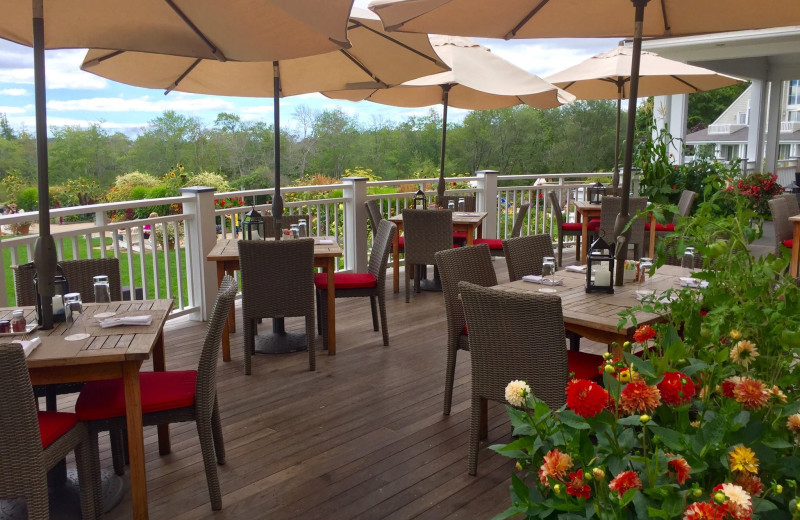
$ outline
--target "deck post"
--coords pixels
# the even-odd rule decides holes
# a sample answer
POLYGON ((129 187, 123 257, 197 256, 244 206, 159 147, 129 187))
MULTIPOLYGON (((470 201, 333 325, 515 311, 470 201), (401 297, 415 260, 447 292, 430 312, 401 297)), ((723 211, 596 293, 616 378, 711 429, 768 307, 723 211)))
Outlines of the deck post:
POLYGON ((476 192, 477 198, 476 203, 478 211, 482 211, 488 213, 483 224, 483 238, 497 238, 498 217, 497 212, 498 181, 497 177, 500 172, 493 170, 481 170, 476 172, 477 180, 477 185, 476 192))
POLYGON ((344 185, 343 189, 344 205, 344 248, 345 270, 352 272, 366 272, 368 265, 368 238, 366 209, 364 203, 367 199, 367 177, 347 177, 342 179, 344 185))
POLYGON ((189 287, 191 304, 197 306, 198 310, 190 315, 190 319, 198 321, 206 321, 210 316, 218 290, 215 263, 205 260, 217 241, 216 231, 214 198, 216 189, 212 187, 195 186, 190 187, 179 188, 179 192, 186 197, 183 207, 183 214, 193 217, 185 220, 185 234, 187 261, 186 271, 189 287))

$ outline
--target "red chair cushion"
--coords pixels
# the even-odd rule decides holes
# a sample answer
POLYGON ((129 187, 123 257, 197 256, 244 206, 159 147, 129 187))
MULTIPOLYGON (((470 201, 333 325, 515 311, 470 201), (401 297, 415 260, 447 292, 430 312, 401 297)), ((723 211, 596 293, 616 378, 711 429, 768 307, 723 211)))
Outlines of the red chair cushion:
POLYGON ((580 223, 563 223, 561 227, 565 230, 574 231, 578 231, 582 230, 582 224, 580 223))
POLYGON ((468 335, 468 329, 466 323, 463 328, 462 333, 464 335, 468 335))
MULTIPOLYGON (((140 372, 140 378, 142 413, 150 413, 187 407, 193 405, 195 401, 195 388, 197 376, 197 371, 140 372)), ((122 379, 87 382, 84 386, 75 405, 76 417, 82 421, 89 421, 124 416, 126 412, 124 390, 122 379)))
POLYGON ((592 230, 599 230, 600 228, 600 223, 599 219, 594 219, 588 223, 587 228, 587 229, 592 230))
POLYGON ((77 415, 72 413, 50 412, 39 411, 38 416, 40 435, 43 449, 46 448, 76 425, 78 420, 77 415))
POLYGON ((400 236, 398 239, 398 244, 400 250, 404 249, 404 236, 400 236))
POLYGON ((593 380, 598 381, 602 379, 602 374, 599 369, 603 362, 602 356, 578 351, 568 351, 568 371, 574 373, 576 378, 580 379, 593 380))
MULTIPOLYGON (((675 229, 675 225, 670 223, 671 224, 664 224, 656 223, 656 232, 673 232, 675 229)), ((651 226, 648 221, 645 225, 645 230, 650 232, 651 226)))
POLYGON ((601 221, 601 219, 599 218, 593 218, 589 220, 589 224, 595 224, 595 223, 599 225, 601 221))
POLYGON ((452 233, 454 241, 455 240, 466 240, 467 238, 467 232, 454 232, 452 233))
MULTIPOLYGON (((377 280, 372 274, 366 273, 334 273, 334 283, 336 289, 370 288, 377 286, 377 280)), ((314 283, 317 289, 322 290, 327 290, 327 273, 316 273, 314 276, 314 283)))
POLYGON ((488 244, 491 250, 503 250, 502 243, 502 239, 486 239, 482 238, 474 240, 473 245, 488 244))
POLYGON ((789 239, 782 241, 782 245, 790 249, 793 247, 793 239, 789 239))

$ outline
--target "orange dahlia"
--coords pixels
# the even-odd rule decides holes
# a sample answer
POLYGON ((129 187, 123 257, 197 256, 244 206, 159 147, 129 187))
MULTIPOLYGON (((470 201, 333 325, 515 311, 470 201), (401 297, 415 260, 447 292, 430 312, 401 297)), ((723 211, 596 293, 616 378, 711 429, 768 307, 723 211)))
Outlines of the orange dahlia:
POLYGON ((668 462, 668 466, 670 473, 674 475, 676 479, 679 484, 683 484, 686 480, 691 478, 689 474, 691 470, 691 467, 686 460, 682 457, 678 457, 668 462))
POLYGON ((629 470, 630 471, 625 471, 617 475, 609 484, 609 489, 616 492, 620 498, 630 489, 635 488, 642 489, 642 483, 637 473, 629 470))
POLYGON ((638 343, 644 343, 647 341, 656 337, 656 333, 652 327, 648 325, 641 325, 636 331, 633 336, 634 341, 638 343))
POLYGON ((579 498, 590 499, 590 486, 584 481, 583 474, 583 470, 580 469, 576 472, 571 472, 569 475, 569 480, 567 484, 566 490, 568 494, 579 498))
POLYGON ((724 511, 721 511, 719 507, 710 502, 696 502, 689 505, 684 511, 683 520, 722 520, 724 517, 724 511))
POLYGON ((738 376, 732 376, 725 379, 721 384, 719 389, 724 397, 730 398, 734 398, 734 394, 733 392, 737 384, 742 381, 742 378, 738 376))
POLYGON ((592 417, 601 412, 606 405, 609 399, 609 395, 607 391, 595 383, 587 380, 581 380, 573 379, 568 384, 566 388, 566 401, 567 407, 582 417, 592 417))
POLYGON ((742 473, 736 475, 733 483, 741 487, 751 495, 759 496, 763 492, 764 486, 760 479, 757 475, 741 474, 742 473))
POLYGON ((766 405, 771 394, 768 388, 761 381, 750 378, 744 378, 733 388, 733 398, 740 403, 746 408, 752 410, 758 410, 766 405))
POLYGON ((638 413, 642 414, 651 413, 661 404, 661 396, 658 387, 648 385, 642 381, 635 381, 627 384, 621 393, 620 400, 620 408, 628 414, 638 413))
POLYGON ((562 481, 573 464, 571 457, 567 454, 561 452, 557 449, 553 449, 544 456, 543 464, 541 466, 538 473, 540 480, 543 485, 549 485, 548 478, 552 478, 557 480, 562 481))
POLYGON ((657 385, 664 403, 673 406, 677 406, 689 402, 695 394, 695 386, 692 380, 684 374, 679 372, 666 372, 661 382, 657 385))
POLYGON ((796 434, 800 434, 800 413, 792 415, 788 417, 787 422, 787 428, 792 432, 796 434))

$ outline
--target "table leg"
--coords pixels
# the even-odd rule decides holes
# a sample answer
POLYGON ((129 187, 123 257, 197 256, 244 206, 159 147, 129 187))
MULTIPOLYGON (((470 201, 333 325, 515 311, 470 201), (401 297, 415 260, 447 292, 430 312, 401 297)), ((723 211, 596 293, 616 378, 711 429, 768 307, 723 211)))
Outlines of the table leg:
MULTIPOLYGON (((234 308, 232 306, 228 317, 224 325, 222 336, 222 351, 223 361, 231 361, 230 352, 230 341, 229 337, 230 331, 230 325, 234 320, 234 308)), ((217 262, 217 275, 218 287, 220 287, 225 275, 225 267, 224 262, 217 262)))
POLYGON ((393 293, 399 293, 399 242, 400 228, 399 225, 393 239, 393 283, 393 293))
POLYGON ((130 471, 131 493, 133 512, 133 519, 144 520, 148 518, 147 486, 146 481, 141 400, 139 381, 139 371, 141 363, 137 361, 125 361, 123 365, 123 373, 128 441, 130 471))
MULTIPOLYGON (((160 372, 166 370, 165 361, 165 353, 163 335, 163 330, 156 341, 153 352, 153 365, 154 371, 160 372)), ((169 424, 157 425, 159 452, 161 456, 168 455, 171 451, 171 446, 169 428, 169 424)))
POLYGON ((656 229, 657 221, 655 215, 651 213, 650 218, 650 230, 649 253, 649 258, 655 258, 656 229))
POLYGON ((589 219, 586 215, 582 220, 581 224, 582 224, 581 244, 580 245, 581 265, 586 264, 586 256, 588 248, 587 246, 588 242, 588 225, 589 219))
POLYGON ((466 245, 469 246, 473 245, 474 241, 475 228, 471 226, 468 228, 466 240, 466 245))
POLYGON ((335 282, 334 278, 335 264, 335 260, 332 256, 328 261, 326 269, 327 277, 327 319, 328 341, 328 355, 336 355, 335 315, 335 282))
POLYGON ((790 276, 794 277, 798 277, 798 268, 800 264, 800 221, 795 221, 793 229, 793 238, 790 267, 790 276))
POLYGON ((483 221, 481 221, 477 226, 477 232, 476 230, 477 236, 478 239, 484 238, 482 236, 482 229, 483 221))

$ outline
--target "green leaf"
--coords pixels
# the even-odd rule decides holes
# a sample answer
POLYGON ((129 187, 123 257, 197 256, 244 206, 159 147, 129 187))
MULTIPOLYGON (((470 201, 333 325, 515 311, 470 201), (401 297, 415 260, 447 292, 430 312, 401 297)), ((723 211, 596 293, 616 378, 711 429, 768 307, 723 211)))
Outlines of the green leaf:
POLYGON ((732 425, 736 427, 735 430, 737 430, 743 427, 747 426, 750 420, 750 412, 745 410, 740 412, 734 417, 732 421, 732 425))
POLYGON ((640 419, 640 415, 630 415, 632 416, 625 417, 618 420, 618 425, 629 426, 636 426, 641 425, 640 419))
POLYGON ((515 496, 517 500, 527 502, 528 498, 529 490, 527 486, 522 479, 519 478, 516 473, 512 473, 511 477, 512 481, 512 491, 515 496))
POLYGON ((658 435, 664 445, 671 450, 677 452, 682 451, 686 445, 686 436, 683 434, 674 430, 660 426, 649 426, 650 431, 655 435, 658 435))
POLYGON ((514 517, 518 515, 524 514, 527 512, 526 508, 513 506, 503 512, 491 518, 491 520, 503 520, 514 517))
POLYGON ((762 441, 762 444, 770 448, 777 449, 785 449, 792 448, 794 445, 782 439, 766 439, 762 441))
POLYGON ((589 429, 589 424, 580 416, 576 414, 570 410, 565 410, 558 413, 558 417, 561 422, 566 425, 575 429, 583 430, 584 429, 589 429))
POLYGON ((638 372, 647 378, 653 378, 657 377, 656 373, 651 363, 647 360, 645 360, 637 356, 634 356, 626 353, 625 357, 627 361, 635 367, 638 372))
POLYGON ((634 497, 638 492, 638 488, 634 487, 635 488, 628 489, 623 495, 620 500, 620 507, 624 507, 632 501, 634 497))

